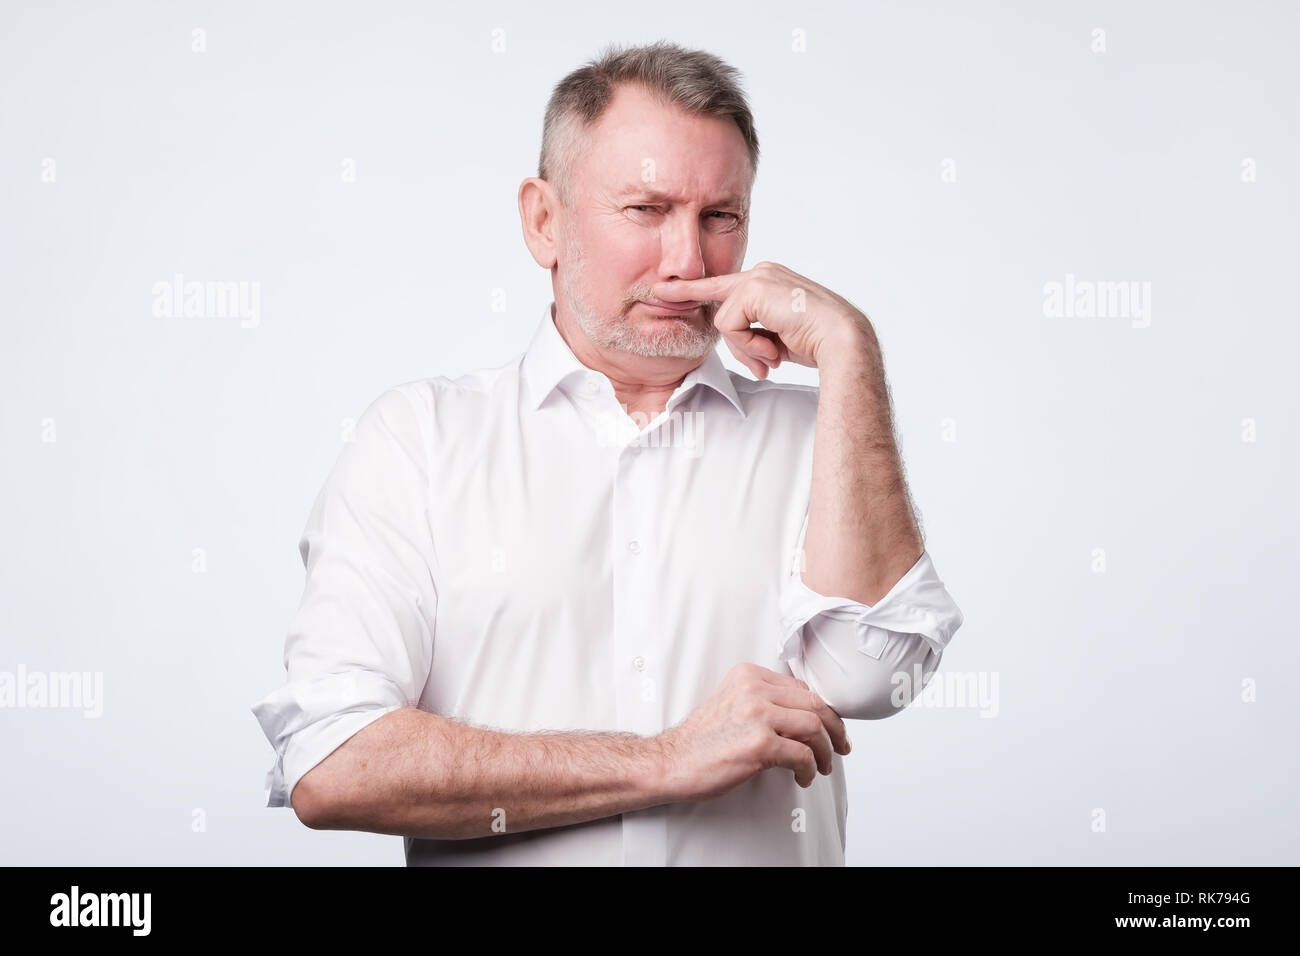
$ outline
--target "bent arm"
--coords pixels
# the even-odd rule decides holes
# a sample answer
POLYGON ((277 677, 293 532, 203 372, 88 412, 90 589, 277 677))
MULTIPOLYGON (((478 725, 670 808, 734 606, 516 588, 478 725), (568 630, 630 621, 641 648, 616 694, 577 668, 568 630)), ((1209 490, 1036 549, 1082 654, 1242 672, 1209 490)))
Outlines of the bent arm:
POLYGON ((904 477, 901 456, 895 440, 892 410, 878 343, 870 326, 854 326, 843 342, 819 368, 819 391, 805 557, 804 582, 813 590, 826 595, 842 595, 867 605, 875 605, 917 562, 925 549, 904 477))
POLYGON ((656 738, 618 732, 549 732, 512 733, 480 728, 416 708, 403 707, 368 724, 302 777, 291 794, 292 805, 301 822, 314 829, 347 829, 428 839, 458 839, 489 836, 501 832, 519 832, 583 822, 674 801, 665 786, 664 758, 656 738))
POLYGON ((923 541, 904 477, 879 347, 868 323, 847 335, 819 366, 819 389, 809 506, 796 564, 783 589, 780 657, 843 718, 877 719, 895 714, 917 696, 938 666, 944 648, 962 622, 962 615, 938 576, 923 541))

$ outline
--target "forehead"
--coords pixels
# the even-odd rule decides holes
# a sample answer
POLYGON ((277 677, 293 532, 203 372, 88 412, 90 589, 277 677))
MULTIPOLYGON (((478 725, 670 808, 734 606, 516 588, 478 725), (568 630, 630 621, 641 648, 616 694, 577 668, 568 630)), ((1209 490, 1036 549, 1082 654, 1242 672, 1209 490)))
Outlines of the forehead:
POLYGON ((745 197, 752 179, 748 151, 737 124, 729 117, 700 116, 681 109, 640 86, 624 84, 616 90, 606 111, 586 132, 575 172, 578 187, 624 197, 639 192, 687 201, 745 197))

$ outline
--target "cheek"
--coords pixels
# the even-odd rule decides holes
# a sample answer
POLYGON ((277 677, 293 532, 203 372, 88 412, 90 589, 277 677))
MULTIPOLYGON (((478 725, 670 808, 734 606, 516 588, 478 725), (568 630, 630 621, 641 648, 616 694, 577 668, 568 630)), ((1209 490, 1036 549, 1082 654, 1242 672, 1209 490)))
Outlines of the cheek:
POLYGON ((660 230, 653 225, 641 224, 626 219, 618 224, 611 237, 611 246, 623 250, 626 255, 639 257, 657 256, 660 245, 660 230))
POLYGON ((713 238, 704 249, 704 255, 709 275, 723 275, 742 271, 746 244, 743 236, 732 234, 713 238))
POLYGON ((653 267, 658 261, 660 249, 659 230, 625 220, 615 222, 591 237, 588 248, 592 251, 591 258, 604 264, 611 275, 636 276, 653 267))

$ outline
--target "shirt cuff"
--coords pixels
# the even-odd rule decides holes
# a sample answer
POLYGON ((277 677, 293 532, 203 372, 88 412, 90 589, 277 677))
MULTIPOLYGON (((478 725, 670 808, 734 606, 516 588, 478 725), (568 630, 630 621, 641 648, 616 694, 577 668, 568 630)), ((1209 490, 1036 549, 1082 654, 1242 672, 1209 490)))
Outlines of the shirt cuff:
POLYGON ((286 683, 250 707, 275 751, 276 759, 265 780, 265 798, 267 807, 289 807, 293 788, 303 776, 361 729, 386 714, 406 705, 397 686, 387 678, 368 671, 350 671, 286 683))
POLYGON ((931 647, 934 664, 964 620, 963 616, 938 576, 928 552, 924 551, 916 563, 875 605, 867 605, 845 597, 827 596, 812 590, 803 582, 801 569, 795 566, 785 584, 781 601, 782 628, 777 650, 781 661, 799 658, 804 626, 815 618, 824 618, 856 627, 858 652, 878 660, 891 656, 892 635, 918 635, 931 647))

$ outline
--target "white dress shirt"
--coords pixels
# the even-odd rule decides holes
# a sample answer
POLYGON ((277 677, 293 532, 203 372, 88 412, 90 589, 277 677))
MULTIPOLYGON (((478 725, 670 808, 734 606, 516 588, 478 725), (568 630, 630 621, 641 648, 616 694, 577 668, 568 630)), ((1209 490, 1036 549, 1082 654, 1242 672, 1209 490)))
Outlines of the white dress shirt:
MULTIPOLYGON (((297 780, 361 728, 405 705, 501 730, 615 730, 653 736, 681 721, 710 696, 733 665, 746 660, 804 680, 844 718, 874 718, 890 714, 891 675, 920 663, 927 681, 962 618, 926 553, 874 607, 812 591, 801 581, 801 550, 807 522, 818 389, 753 379, 726 370, 716 350, 682 381, 659 416, 640 429, 618 402, 608 377, 582 366, 554 326, 549 306, 526 352, 501 367, 395 386, 367 407, 315 502, 300 542, 307 585, 285 642, 286 683, 252 707, 277 756, 267 778, 267 805, 286 807, 297 780)), ((514 833, 508 832, 463 840, 404 839, 408 865, 843 865, 847 806, 842 757, 834 755, 834 771, 803 790, 787 768, 768 769, 715 800, 668 804, 567 826, 514 833)))

